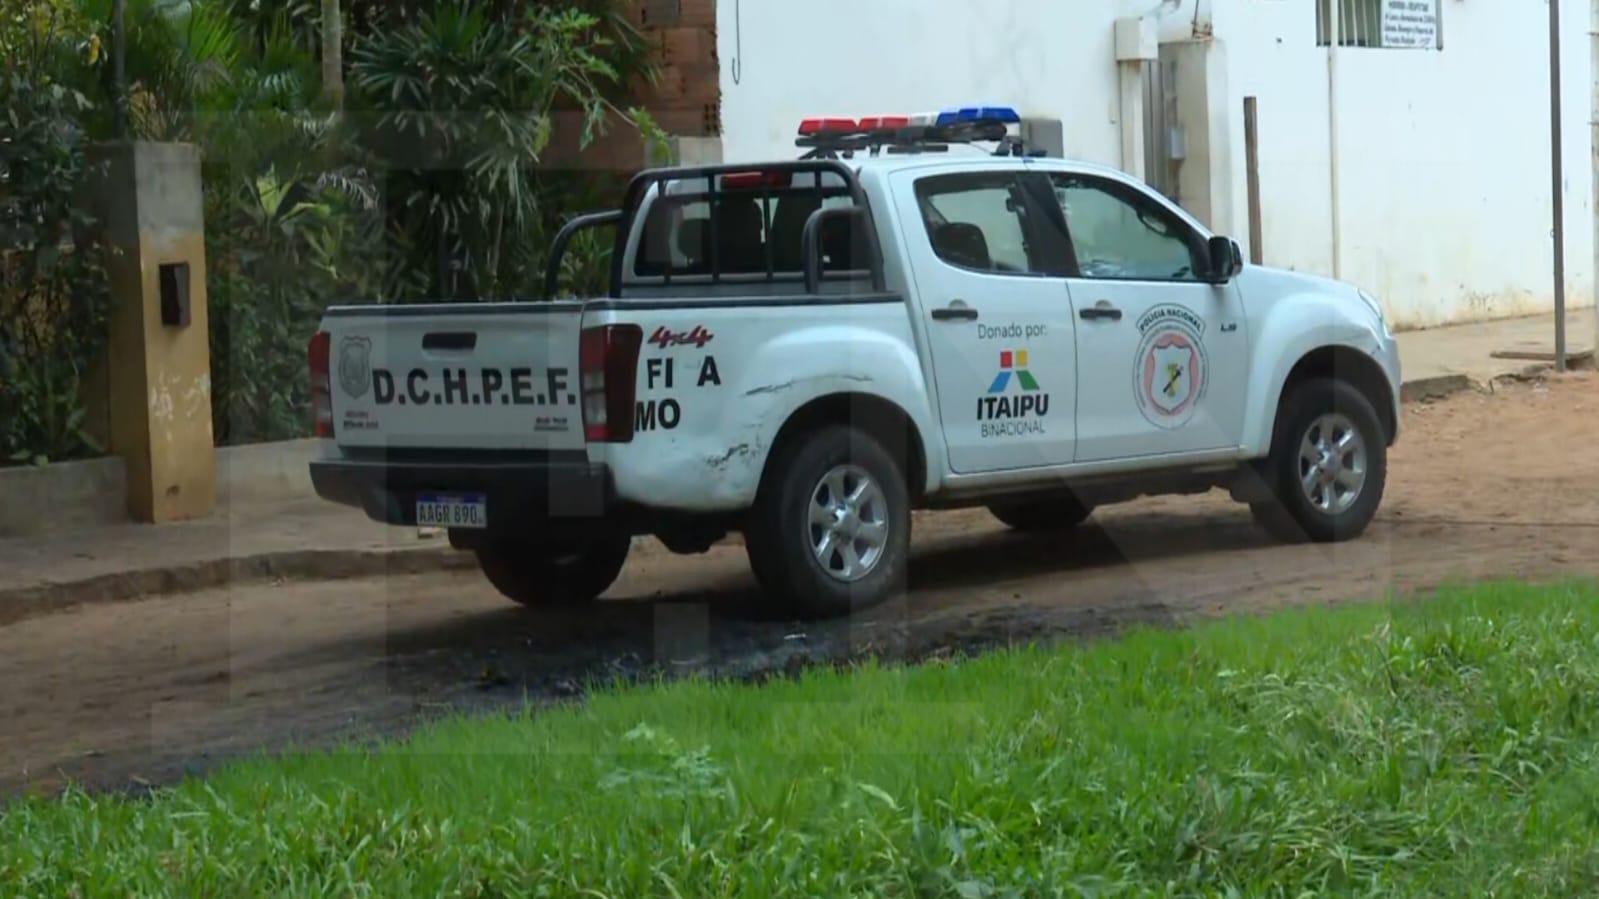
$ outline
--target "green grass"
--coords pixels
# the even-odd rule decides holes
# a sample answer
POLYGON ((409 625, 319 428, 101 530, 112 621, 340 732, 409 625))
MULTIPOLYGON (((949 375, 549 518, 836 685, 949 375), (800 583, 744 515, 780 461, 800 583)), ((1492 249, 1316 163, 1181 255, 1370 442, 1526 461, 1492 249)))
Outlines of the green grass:
POLYGON ((1421 602, 1365 605, 1220 622, 1183 632, 1142 632, 1105 644, 1019 651, 926 668, 822 672, 762 687, 682 683, 597 695, 585 707, 533 716, 445 722, 396 745, 252 761, 144 800, 81 794, 13 802, 0 817, 0 895, 674 896, 1429 895, 1593 895, 1599 883, 1599 587, 1496 585, 1449 591, 1421 602))

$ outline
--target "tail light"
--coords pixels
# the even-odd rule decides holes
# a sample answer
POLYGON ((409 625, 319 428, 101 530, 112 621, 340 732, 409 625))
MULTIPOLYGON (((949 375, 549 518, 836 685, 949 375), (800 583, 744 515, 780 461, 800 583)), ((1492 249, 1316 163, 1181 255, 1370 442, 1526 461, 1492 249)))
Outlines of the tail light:
POLYGON ((330 372, 330 354, 331 338, 327 332, 319 331, 309 340, 308 353, 310 376, 310 392, 313 411, 315 437, 331 439, 334 435, 330 372))
POLYGON ((580 377, 586 440, 590 442, 626 443, 633 438, 637 367, 643 336, 638 325, 620 324, 586 328, 582 331, 580 349, 580 377))

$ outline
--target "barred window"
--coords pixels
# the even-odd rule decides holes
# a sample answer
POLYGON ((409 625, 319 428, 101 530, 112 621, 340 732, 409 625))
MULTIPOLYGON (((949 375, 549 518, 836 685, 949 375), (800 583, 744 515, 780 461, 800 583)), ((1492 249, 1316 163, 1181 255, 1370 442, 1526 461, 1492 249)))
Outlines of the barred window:
MULTIPOLYGON (((1441 0, 1338 0, 1338 45, 1345 47, 1404 49, 1443 49, 1441 0)), ((1332 0, 1317 0, 1317 46, 1328 46, 1333 28, 1332 0)))

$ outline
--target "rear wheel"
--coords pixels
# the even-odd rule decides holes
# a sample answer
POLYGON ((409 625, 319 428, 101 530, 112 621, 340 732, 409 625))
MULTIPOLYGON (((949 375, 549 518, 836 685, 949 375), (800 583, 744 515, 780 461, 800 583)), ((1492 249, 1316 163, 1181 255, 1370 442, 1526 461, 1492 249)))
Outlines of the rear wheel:
POLYGON ((1332 542, 1353 539, 1363 533, 1375 515, 1385 489, 1387 438, 1372 403, 1349 383, 1328 379, 1316 379, 1299 384, 1283 402, 1274 430, 1273 447, 1264 472, 1277 500, 1252 504, 1253 517, 1276 538, 1294 541, 1332 542))
POLYGON ((867 434, 845 426, 831 426, 809 433, 790 444, 773 459, 747 526, 746 545, 752 569, 765 592, 794 613, 809 617, 832 617, 873 606, 903 591, 909 548, 910 521, 909 495, 902 470, 891 454, 867 434))
POLYGON ((631 547, 631 538, 625 535, 589 539, 571 546, 557 547, 502 542, 478 547, 475 551, 481 570, 493 586, 508 599, 526 606, 574 605, 588 603, 603 594, 619 576, 631 547))
POLYGON ((1092 512, 1092 508, 1071 497, 1046 501, 1028 502, 1013 502, 991 505, 987 508, 995 518, 1008 527, 1021 532, 1036 533, 1058 532, 1072 529, 1084 522, 1092 512))

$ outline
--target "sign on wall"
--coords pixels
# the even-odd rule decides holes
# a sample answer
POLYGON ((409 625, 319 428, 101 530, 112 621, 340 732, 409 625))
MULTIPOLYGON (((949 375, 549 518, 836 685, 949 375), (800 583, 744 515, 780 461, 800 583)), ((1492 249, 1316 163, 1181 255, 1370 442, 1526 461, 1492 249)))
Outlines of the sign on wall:
POLYGON ((1405 48, 1430 49, 1437 46, 1438 15, 1436 0, 1382 0, 1382 32, 1381 45, 1385 48, 1405 48))

